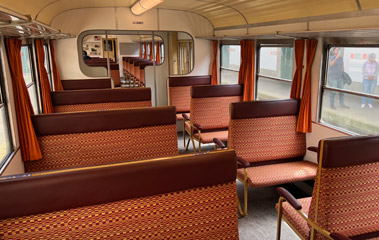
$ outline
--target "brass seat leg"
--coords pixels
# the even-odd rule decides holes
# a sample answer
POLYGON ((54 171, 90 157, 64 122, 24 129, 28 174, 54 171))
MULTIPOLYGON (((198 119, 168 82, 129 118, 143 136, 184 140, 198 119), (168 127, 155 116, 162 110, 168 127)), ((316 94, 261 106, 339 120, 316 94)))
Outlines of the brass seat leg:
POLYGON ((183 137, 184 147, 186 147, 185 139, 186 137, 185 120, 183 118, 183 137))
POLYGON ((282 205, 283 199, 281 196, 279 199, 278 206, 278 210, 277 227, 277 235, 276 239, 279 240, 280 240, 281 234, 281 230, 282 214, 282 205))
POLYGON ((248 180, 247 174, 247 170, 245 167, 244 172, 244 213, 246 217, 248 214, 247 209, 248 191, 248 183, 247 178, 248 180))

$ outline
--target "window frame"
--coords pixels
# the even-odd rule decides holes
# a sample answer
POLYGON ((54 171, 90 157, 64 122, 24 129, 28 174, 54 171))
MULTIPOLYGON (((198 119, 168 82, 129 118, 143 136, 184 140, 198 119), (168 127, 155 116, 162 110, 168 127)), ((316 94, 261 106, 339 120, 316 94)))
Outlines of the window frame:
POLYGON ((358 40, 354 39, 350 39, 346 42, 338 41, 334 39, 324 39, 322 54, 321 71, 319 83, 319 91, 318 96, 316 116, 316 120, 318 124, 349 135, 356 136, 363 135, 344 128, 328 123, 321 121, 321 115, 323 104, 323 99, 325 90, 334 91, 337 93, 341 92, 352 95, 360 97, 368 97, 379 100, 379 96, 377 95, 363 93, 350 90, 337 88, 326 86, 327 80, 328 70, 329 52, 332 47, 343 48, 353 47, 360 48, 379 48, 379 42, 368 42, 364 39, 360 39, 358 40))
POLYGON ((45 57, 44 61, 45 65, 44 63, 45 69, 47 65, 47 68, 49 69, 46 69, 49 81, 51 90, 52 90, 53 86, 53 82, 52 69, 51 60, 50 45, 49 43, 45 43, 43 44, 44 52, 44 57, 45 57), (46 51, 45 49, 46 46, 46 51))
POLYGON ((11 124, 11 120, 9 108, 6 88, 4 70, 3 59, 4 56, 1 52, 0 57, 0 112, 2 107, 3 108, 4 108, 5 117, 4 118, 5 124, 3 126, 7 128, 4 132, 9 142, 9 152, 4 156, 0 159, 0 176, 1 176, 9 164, 12 159, 12 158, 15 153, 15 146, 13 137, 12 132, 11 124))
MULTIPOLYGON (((254 92, 255 96, 254 98, 256 101, 258 97, 258 93, 259 77, 261 77, 266 78, 272 80, 279 81, 283 82, 292 83, 293 79, 293 76, 295 68, 295 61, 293 57, 293 61, 292 68, 292 72, 291 74, 292 78, 291 80, 287 79, 260 74, 259 69, 260 71, 260 64, 261 48, 264 47, 278 47, 285 48, 283 47, 293 48, 294 52, 294 42, 292 39, 291 42, 287 41, 279 42, 264 42, 266 41, 257 42, 255 52, 256 50, 256 63, 255 68, 256 66, 255 77, 255 87, 254 92)), ((295 56, 295 52, 294 53, 293 51, 293 56, 295 56)), ((290 96, 287 97, 290 98, 290 96)))

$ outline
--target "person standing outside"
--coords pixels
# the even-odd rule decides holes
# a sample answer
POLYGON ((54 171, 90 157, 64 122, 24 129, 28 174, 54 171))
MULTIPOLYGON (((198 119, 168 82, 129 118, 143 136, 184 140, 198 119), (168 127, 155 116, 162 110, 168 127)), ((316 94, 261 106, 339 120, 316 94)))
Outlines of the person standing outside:
MULTIPOLYGON (((337 47, 330 49, 332 56, 330 56, 329 61, 328 80, 331 87, 343 89, 344 87, 344 83, 342 74, 344 71, 344 64, 341 50, 337 47)), ((336 109, 334 102, 335 98, 336 91, 331 91, 330 96, 330 108, 332 109, 336 109)), ((349 107, 344 104, 344 93, 339 91, 339 95, 340 107, 348 109, 349 107)))
MULTIPOLYGON (((369 94, 373 94, 375 88, 377 84, 378 68, 378 63, 376 60, 376 54, 374 53, 370 53, 368 59, 363 65, 362 71, 363 77, 363 92, 369 94)), ((362 103, 361 108, 363 108, 366 106, 366 102, 368 102, 368 106, 369 108, 373 108, 372 103, 373 99, 372 98, 362 97, 362 103)))

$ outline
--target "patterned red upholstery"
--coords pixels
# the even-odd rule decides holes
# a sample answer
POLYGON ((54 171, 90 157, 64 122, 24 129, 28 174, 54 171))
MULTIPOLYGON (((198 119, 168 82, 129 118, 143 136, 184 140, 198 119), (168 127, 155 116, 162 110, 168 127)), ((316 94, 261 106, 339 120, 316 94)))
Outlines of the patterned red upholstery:
POLYGON ((170 87, 169 89, 169 93, 170 105, 172 105, 176 106, 176 111, 180 113, 185 112, 189 112, 190 110, 190 90, 191 86, 179 86, 175 87, 170 87))
POLYGON ((151 101, 135 101, 133 102, 114 102, 102 103, 84 104, 66 105, 62 105, 54 106, 54 113, 73 112, 96 111, 105 110, 114 110, 123 109, 134 108, 151 107, 151 101))
POLYGON ((235 182, 186 190, 164 194, 112 202, 104 204, 83 207, 29 216, 0 220, 0 239, 7 239, 238 239, 238 231, 236 211, 236 189, 235 182))
MULTIPOLYGON (((317 165, 313 163, 306 161, 298 161, 296 162, 290 162, 277 164, 273 164, 253 167, 247 168, 248 182, 249 186, 255 187, 259 187, 277 185, 292 182, 304 181, 309 180, 313 180, 317 172, 317 165)), ((238 178, 242 180, 244 179, 244 169, 238 169, 237 174, 238 178)))
MULTIPOLYGON (((333 168, 321 168, 320 191, 317 224, 331 232, 337 232, 342 233, 347 236, 352 236, 379 231, 379 162, 361 165, 333 168)), ((316 197, 318 182, 316 181, 314 188, 309 214, 310 219, 315 219, 316 197)), ((324 238, 319 236, 320 240, 324 238)))
POLYGON ((191 98, 191 116, 190 120, 192 124, 198 124, 202 126, 203 130, 212 129, 229 128, 229 105, 234 102, 238 102, 242 100, 241 96, 228 96, 226 97, 220 97, 198 98, 191 98))
POLYGON ((26 172, 31 172, 85 166, 104 164, 135 160, 177 155, 178 153, 176 124, 159 126, 127 129, 110 131, 82 133, 40 136, 38 139, 42 153, 43 159, 35 161, 31 161, 25 162, 25 168, 26 172))
MULTIPOLYGON (((282 209, 283 216, 292 227, 296 229, 299 234, 305 239, 309 239, 310 235, 310 228, 307 223, 288 202, 283 202, 282 209)), ((302 207, 301 211, 306 215, 308 215, 311 199, 311 197, 308 198, 298 199, 298 201, 302 206, 302 207)), ((278 205, 276 205, 277 210, 278 209, 278 205)))
POLYGON ((237 119, 231 119, 229 131, 229 138, 228 143, 231 149, 235 149, 238 156, 250 162, 259 162, 298 157, 304 156, 306 151, 305 134, 296 132, 296 128, 297 116, 291 115, 293 116, 284 116, 261 118, 237 119))

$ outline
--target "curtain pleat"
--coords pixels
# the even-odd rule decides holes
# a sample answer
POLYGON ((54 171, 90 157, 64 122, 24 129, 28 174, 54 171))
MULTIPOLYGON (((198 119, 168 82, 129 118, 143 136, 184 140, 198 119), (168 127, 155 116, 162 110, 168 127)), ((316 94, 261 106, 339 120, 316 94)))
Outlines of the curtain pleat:
POLYGON ((147 59, 147 43, 146 42, 142 45, 144 45, 144 57, 142 58, 147 59))
POLYGON ((217 62, 218 46, 218 41, 212 41, 213 45, 213 57, 212 72, 211 85, 216 85, 218 84, 217 71, 217 62))
POLYGON ((51 58, 53 71, 53 75, 54 91, 63 91, 63 88, 61 80, 59 74, 57 66, 55 59, 55 51, 54 47, 53 40, 50 40, 51 58))
POLYGON ((155 60, 157 64, 161 63, 160 50, 160 44, 158 41, 156 44, 156 60, 155 60))
POLYGON ((254 40, 243 40, 240 42, 241 46, 241 63, 239 73, 238 83, 244 85, 244 88, 243 101, 250 101, 254 100, 254 76, 255 48, 255 44, 254 40))
POLYGON ((12 82, 16 112, 16 116, 17 120, 20 143, 21 153, 23 161, 29 161, 41 159, 42 155, 40 149, 31 119, 31 116, 34 114, 31 102, 29 97, 28 92, 22 72, 21 52, 22 41, 18 39, 6 39, 6 43, 8 52, 8 58, 11 72, 12 82))
POLYGON ((306 45, 306 53, 307 51, 306 60, 306 71, 304 79, 302 95, 298 120, 297 127, 298 132, 306 133, 312 131, 311 120, 311 69, 316 51, 317 47, 317 40, 307 40, 306 45))
POLYGON ((290 98, 294 99, 298 99, 300 98, 300 94, 302 75, 303 63, 304 49, 305 41, 303 40, 295 40, 295 55, 296 69, 292 82, 290 98))
POLYGON ((139 56, 139 58, 142 58, 142 46, 143 48, 142 43, 140 43, 139 56))
POLYGON ((41 90, 42 100, 43 110, 43 114, 53 113, 54 112, 52 104, 51 96, 50 94, 51 90, 47 72, 44 65, 45 56, 44 55, 43 41, 39 39, 35 41, 36 49, 38 65, 39 75, 41 90))
POLYGON ((152 42, 150 42, 149 45, 150 54, 149 55, 149 60, 152 61, 153 57, 153 49, 152 45, 153 47, 152 42))

